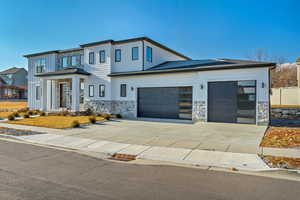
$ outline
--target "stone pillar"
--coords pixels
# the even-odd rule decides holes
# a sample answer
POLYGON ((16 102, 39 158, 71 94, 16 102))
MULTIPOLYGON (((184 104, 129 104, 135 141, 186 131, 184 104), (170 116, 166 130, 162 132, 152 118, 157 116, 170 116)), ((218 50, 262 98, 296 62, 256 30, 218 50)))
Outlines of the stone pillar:
POLYGON ((41 102, 40 109, 40 110, 45 111, 47 110, 47 80, 43 79, 40 80, 41 94, 41 99, 40 104, 41 102))
POLYGON ((258 110, 257 117, 257 125, 268 125, 269 123, 269 103, 264 101, 259 101, 258 103, 258 107, 257 112, 258 110))
POLYGON ((74 111, 75 112, 80 110, 80 77, 76 76, 75 75, 72 79, 72 111, 74 111))
POLYGON ((194 101, 193 103, 193 107, 192 120, 195 121, 200 121, 205 122, 207 121, 206 112, 206 105, 205 101, 194 101))

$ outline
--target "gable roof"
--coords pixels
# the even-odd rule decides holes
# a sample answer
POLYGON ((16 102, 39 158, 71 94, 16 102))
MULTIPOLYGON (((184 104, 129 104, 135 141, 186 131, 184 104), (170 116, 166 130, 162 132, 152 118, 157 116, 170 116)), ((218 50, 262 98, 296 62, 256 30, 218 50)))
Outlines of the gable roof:
POLYGON ((63 50, 59 50, 47 51, 36 53, 24 55, 24 57, 28 57, 37 56, 55 53, 62 53, 74 51, 78 51, 84 49, 82 48, 87 47, 104 44, 106 43, 119 44, 121 44, 130 42, 141 41, 146 41, 161 48, 187 60, 191 60, 192 59, 174 50, 169 48, 166 46, 151 39, 147 37, 136 37, 138 38, 134 38, 123 40, 116 40, 108 39, 110 40, 105 40, 94 42, 83 44, 81 44, 79 48, 67 49, 63 50))
POLYGON ((108 75, 112 77, 115 76, 119 76, 142 75, 149 74, 166 73, 182 72, 205 71, 215 70, 234 69, 254 68, 263 67, 272 67, 276 66, 276 63, 265 62, 261 62, 246 60, 223 59, 206 59, 204 60, 197 60, 175 61, 169 61, 159 64, 148 69, 143 71, 122 72, 112 73, 108 75))
POLYGON ((13 67, 12 68, 5 70, 1 72, 0 71, 0 75, 11 74, 17 73, 19 71, 25 68, 21 68, 13 67))

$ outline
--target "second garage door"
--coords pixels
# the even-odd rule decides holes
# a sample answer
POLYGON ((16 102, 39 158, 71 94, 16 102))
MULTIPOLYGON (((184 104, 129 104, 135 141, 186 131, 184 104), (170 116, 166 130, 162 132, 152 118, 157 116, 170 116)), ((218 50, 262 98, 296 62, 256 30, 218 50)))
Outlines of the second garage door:
POLYGON ((138 116, 141 117, 159 118, 180 119, 192 119, 192 87, 157 87, 153 88, 138 88, 138 116))

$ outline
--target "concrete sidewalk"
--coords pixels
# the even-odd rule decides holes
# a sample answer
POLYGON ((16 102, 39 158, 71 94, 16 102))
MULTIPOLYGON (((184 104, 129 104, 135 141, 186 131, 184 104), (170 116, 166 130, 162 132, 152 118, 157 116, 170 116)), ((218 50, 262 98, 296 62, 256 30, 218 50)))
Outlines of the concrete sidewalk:
POLYGON ((235 168, 239 170, 254 171, 258 171, 273 170, 266 165, 257 154, 237 153, 225 152, 183 148, 165 147, 121 143, 102 140, 98 140, 82 138, 81 137, 52 134, 46 133, 48 134, 42 134, 26 136, 13 136, 14 138, 28 142, 59 147, 75 149, 81 151, 99 153, 110 156, 116 153, 136 155, 138 159, 141 159, 170 162, 187 165, 194 165, 218 167, 229 168, 235 168))

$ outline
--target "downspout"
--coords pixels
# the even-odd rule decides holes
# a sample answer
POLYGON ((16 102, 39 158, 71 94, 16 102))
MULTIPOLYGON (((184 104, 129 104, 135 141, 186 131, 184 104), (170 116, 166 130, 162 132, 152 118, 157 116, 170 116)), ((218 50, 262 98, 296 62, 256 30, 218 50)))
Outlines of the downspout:
POLYGON ((144 40, 142 40, 142 71, 144 71, 144 40))

